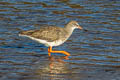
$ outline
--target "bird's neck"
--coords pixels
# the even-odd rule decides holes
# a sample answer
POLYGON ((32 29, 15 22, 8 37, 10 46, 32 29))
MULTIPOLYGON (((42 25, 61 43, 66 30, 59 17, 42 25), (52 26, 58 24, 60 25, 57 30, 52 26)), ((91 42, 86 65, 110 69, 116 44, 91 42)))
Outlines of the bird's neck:
POLYGON ((66 31, 67 31, 69 35, 71 35, 75 28, 74 27, 70 27, 70 25, 67 25, 64 27, 66 31))

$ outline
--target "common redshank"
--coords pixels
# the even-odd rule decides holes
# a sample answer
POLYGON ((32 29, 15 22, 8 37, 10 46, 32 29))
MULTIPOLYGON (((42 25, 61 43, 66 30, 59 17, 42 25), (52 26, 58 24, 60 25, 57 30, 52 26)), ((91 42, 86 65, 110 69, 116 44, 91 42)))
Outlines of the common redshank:
POLYGON ((36 41, 38 41, 40 43, 44 44, 44 45, 49 47, 48 50, 48 55, 51 56, 51 53, 62 53, 66 55, 66 56, 70 56, 70 54, 68 52, 64 51, 56 51, 52 50, 53 45, 54 46, 58 46, 65 42, 71 35, 73 31, 73 30, 77 28, 82 29, 82 28, 78 23, 77 21, 70 21, 66 26, 62 28, 63 27, 52 26, 42 27, 38 30, 31 30, 19 32, 21 33, 18 35, 23 36, 24 36, 36 41))

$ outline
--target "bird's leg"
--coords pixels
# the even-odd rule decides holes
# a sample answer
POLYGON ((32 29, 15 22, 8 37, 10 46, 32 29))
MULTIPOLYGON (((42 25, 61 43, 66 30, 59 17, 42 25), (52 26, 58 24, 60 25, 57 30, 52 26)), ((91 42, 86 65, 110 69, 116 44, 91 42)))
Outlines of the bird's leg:
POLYGON ((53 51, 51 45, 48 49, 48 55, 51 56, 50 52, 51 53, 62 53, 68 56, 70 56, 70 54, 68 52, 64 51, 53 51))
POLYGON ((51 56, 50 47, 48 49, 48 55, 51 56))

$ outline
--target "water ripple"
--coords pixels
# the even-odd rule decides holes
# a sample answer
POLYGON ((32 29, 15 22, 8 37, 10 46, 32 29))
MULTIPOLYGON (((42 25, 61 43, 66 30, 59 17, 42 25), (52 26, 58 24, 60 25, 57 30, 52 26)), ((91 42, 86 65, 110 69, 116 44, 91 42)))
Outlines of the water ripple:
POLYGON ((104 80, 119 80, 120 68, 120 39, 119 35, 120 31, 120 19, 119 15, 120 9, 119 0, 103 0, 105 1, 87 0, 46 0, 42 1, 38 0, 27 0, 29 1, 23 0, 20 1, 16 0, 1 0, 0 3, 0 59, 0 74, 1 80, 27 80, 25 79, 34 80, 56 80, 60 79, 67 80, 104 80), (63 55, 57 54, 52 54, 52 57, 48 57, 47 48, 43 45, 31 40, 27 38, 23 38, 18 36, 19 31, 34 29, 39 29, 43 25, 55 25, 63 27, 69 20, 77 20, 79 23, 86 31, 75 30, 71 37, 62 45, 53 49, 58 50, 63 50, 68 51, 71 55, 68 61, 63 55))

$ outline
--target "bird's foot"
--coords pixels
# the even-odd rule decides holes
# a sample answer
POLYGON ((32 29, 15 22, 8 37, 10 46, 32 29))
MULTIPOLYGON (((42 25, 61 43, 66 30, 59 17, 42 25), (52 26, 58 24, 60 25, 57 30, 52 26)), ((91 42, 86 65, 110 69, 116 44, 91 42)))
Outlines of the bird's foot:
POLYGON ((51 53, 62 53, 66 55, 66 56, 70 56, 70 54, 68 52, 64 51, 53 51, 51 46, 50 48, 49 46, 48 51, 48 55, 51 56, 51 53))

